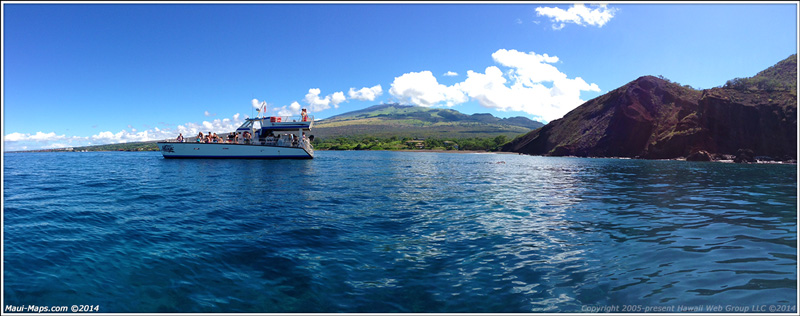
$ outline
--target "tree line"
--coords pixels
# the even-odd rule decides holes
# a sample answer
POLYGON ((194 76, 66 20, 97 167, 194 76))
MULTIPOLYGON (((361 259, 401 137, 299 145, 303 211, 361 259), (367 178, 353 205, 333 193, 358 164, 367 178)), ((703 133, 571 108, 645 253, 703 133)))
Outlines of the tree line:
POLYGON ((409 149, 450 150, 489 151, 498 151, 511 140, 506 135, 500 135, 495 137, 450 138, 441 138, 433 137, 422 139, 417 139, 409 137, 402 137, 394 136, 386 138, 382 137, 359 136, 341 137, 326 139, 316 139, 313 143, 315 149, 326 150, 405 150, 409 149))
POLYGON ((758 77, 754 77, 750 78, 737 78, 727 81, 723 87, 726 88, 740 90, 753 90, 776 91, 790 91, 797 87, 793 83, 785 82, 772 78, 758 77))

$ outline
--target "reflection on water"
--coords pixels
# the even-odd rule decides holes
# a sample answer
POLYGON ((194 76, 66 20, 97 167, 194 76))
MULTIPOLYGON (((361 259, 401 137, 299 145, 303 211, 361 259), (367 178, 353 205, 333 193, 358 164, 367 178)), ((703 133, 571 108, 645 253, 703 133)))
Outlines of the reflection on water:
POLYGON ((4 300, 10 304, 72 304, 79 301, 100 304, 106 312, 581 312, 583 307, 611 305, 796 304, 797 166, 535 157, 514 155, 382 152, 319 152, 314 160, 165 160, 155 153, 13 154, 5 155, 5 277, 4 300), (44 175, 52 175, 49 181, 36 181, 44 175))

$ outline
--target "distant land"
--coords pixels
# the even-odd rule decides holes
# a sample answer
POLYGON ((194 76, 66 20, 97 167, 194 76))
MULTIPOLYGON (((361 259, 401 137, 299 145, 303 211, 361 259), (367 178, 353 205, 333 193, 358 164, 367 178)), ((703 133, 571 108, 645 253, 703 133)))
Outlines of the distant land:
POLYGON ((157 140, 152 141, 119 143, 95 145, 89 146, 82 146, 59 148, 41 149, 35 150, 15 151, 11 151, 8 153, 21 152, 77 152, 108 151, 158 151, 157 140))
POLYGON ((543 123, 523 117, 499 118, 487 113, 479 113, 468 115, 451 109, 433 108, 396 104, 375 105, 364 109, 345 113, 315 122, 312 131, 316 138, 323 140, 340 137, 374 137, 385 138, 396 137, 453 139, 478 137, 482 138, 495 137, 502 135, 512 138, 544 126, 543 123))
MULTIPOLYGON (((395 104, 380 104, 363 109, 349 112, 315 122, 311 133, 315 138, 315 145, 322 149, 348 148, 365 149, 447 149, 457 148, 469 150, 496 149, 508 140, 544 126, 543 123, 523 117, 499 118, 487 113, 478 113, 469 115, 450 109, 430 108, 418 106, 395 104), (421 139, 423 143, 427 140, 430 144, 407 143, 403 140, 421 139), (346 144, 336 143, 335 139, 347 138, 346 144), (461 140, 457 142, 444 144, 445 139, 461 140)), ((34 152, 73 151, 158 151, 156 141, 148 141, 65 148, 34 150, 34 152)))
POLYGON ((512 141, 503 146, 501 150, 534 155, 594 157, 622 157, 652 159, 681 159, 705 161, 716 160, 733 160, 737 162, 752 162, 757 160, 797 162, 797 55, 795 54, 750 78, 734 78, 718 88, 698 90, 672 82, 662 77, 644 76, 606 94, 586 102, 561 118, 512 141))

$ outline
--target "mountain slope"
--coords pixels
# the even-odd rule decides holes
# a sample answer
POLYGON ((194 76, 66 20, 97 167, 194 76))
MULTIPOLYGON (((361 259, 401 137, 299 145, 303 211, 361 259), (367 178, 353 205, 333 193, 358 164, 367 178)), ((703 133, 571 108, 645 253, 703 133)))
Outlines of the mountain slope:
POLYGON ((380 104, 363 109, 342 114, 323 120, 314 123, 313 134, 321 139, 354 136, 387 137, 391 136, 426 138, 430 137, 449 138, 492 137, 503 135, 514 137, 540 127, 545 124, 522 117, 498 118, 490 114, 479 114, 467 115, 454 110, 395 104, 380 104))
POLYGON ((759 74, 757 80, 744 79, 740 82, 772 82, 776 88, 769 90, 752 85, 698 91, 652 76, 641 77, 619 88, 585 103, 564 116, 509 143, 502 150, 538 155, 601 157, 636 157, 654 159, 663 159, 685 157, 701 151, 719 155, 736 155, 741 150, 752 151, 754 156, 769 156, 783 160, 796 160, 797 140, 797 110, 796 92, 783 88, 796 85, 796 54, 759 74), (795 77, 784 75, 794 69, 795 77))
POLYGON ((724 87, 739 90, 755 90, 778 91, 797 91, 797 55, 795 54, 760 72, 753 77, 749 78, 737 78, 727 81, 724 87))

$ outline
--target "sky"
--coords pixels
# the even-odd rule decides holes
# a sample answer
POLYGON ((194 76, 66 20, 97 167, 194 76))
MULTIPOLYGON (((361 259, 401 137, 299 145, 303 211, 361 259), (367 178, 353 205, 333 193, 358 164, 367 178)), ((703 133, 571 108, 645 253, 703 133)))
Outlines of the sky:
POLYGON ((223 3, 86 3, 46 4, 3 2, 2 101, 3 151, 32 150, 163 139, 209 132, 229 133, 263 105, 266 115, 297 115, 303 107, 317 120, 383 103, 396 103, 453 109, 467 114, 490 113, 499 117, 522 116, 547 123, 558 118, 583 103, 645 75, 664 76, 671 81, 701 89, 717 87, 736 77, 750 77, 797 52, 797 6, 796 2, 707 4, 687 3, 610 3, 603 5, 561 2, 465 3, 223 3))

